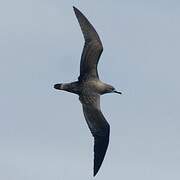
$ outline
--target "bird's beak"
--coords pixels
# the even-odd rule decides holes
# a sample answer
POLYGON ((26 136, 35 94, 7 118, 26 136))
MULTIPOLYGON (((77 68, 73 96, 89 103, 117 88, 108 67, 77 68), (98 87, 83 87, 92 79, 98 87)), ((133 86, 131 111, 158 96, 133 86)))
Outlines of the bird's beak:
POLYGON ((113 90, 113 93, 122 94, 122 92, 118 92, 120 91, 113 90))

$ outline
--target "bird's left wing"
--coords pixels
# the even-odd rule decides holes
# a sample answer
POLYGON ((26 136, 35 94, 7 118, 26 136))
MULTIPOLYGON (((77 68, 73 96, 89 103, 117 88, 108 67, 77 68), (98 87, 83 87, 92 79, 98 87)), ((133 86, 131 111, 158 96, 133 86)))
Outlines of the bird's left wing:
POLYGON ((77 8, 73 7, 74 9, 75 14, 77 18, 83 34, 85 41, 85 42, 81 58, 80 67, 80 73, 79 80, 83 80, 85 81, 89 79, 97 79, 99 78, 98 74, 97 67, 98 62, 103 50, 103 47, 100 39, 96 31, 92 25, 88 20, 77 8))
POLYGON ((94 176, 96 175, 100 168, 106 153, 109 142, 110 127, 108 123, 102 113, 100 109, 100 96, 98 95, 92 95, 88 96, 86 95, 84 96, 80 96, 80 100, 82 104, 83 108, 83 112, 89 128, 94 138, 94 176))

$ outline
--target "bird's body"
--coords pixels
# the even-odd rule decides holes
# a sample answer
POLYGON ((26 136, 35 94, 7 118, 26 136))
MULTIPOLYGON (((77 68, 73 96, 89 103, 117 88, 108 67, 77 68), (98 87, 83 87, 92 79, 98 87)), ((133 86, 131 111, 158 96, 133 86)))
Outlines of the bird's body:
POLYGON ((111 85, 103 83, 103 82, 97 79, 93 79, 95 80, 91 80, 83 82, 76 81, 71 83, 57 84, 55 87, 56 89, 63 90, 76 94, 80 95, 85 94, 89 92, 96 93, 100 95, 102 95, 106 93, 110 92, 114 89, 111 85))
POLYGON ((53 85, 55 89, 67 91, 75 94, 79 95, 79 99, 82 105, 85 118, 89 128, 94 138, 94 176, 96 175, 103 161, 104 157, 106 153, 109 142, 110 127, 108 123, 104 117, 101 111, 100 104, 100 95, 107 93, 112 93, 112 92, 121 94, 121 92, 116 91, 114 87, 99 80, 99 77, 97 69, 97 65, 102 52, 103 48, 101 41, 97 33, 94 28, 87 19, 77 8, 73 7, 77 18, 84 36, 85 42, 84 48, 82 53, 80 67, 80 75, 77 81, 70 83, 65 83, 53 85))

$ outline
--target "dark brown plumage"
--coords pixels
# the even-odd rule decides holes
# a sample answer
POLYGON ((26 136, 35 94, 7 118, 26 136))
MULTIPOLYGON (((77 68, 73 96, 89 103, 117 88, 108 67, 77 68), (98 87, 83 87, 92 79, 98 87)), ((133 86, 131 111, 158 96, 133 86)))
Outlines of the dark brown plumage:
POLYGON ((80 73, 79 80, 86 80, 90 78, 98 78, 97 65, 100 57, 103 50, 103 47, 100 39, 96 31, 93 26, 92 26, 88 20, 77 8, 73 7, 77 18, 84 36, 85 42, 81 58, 80 69, 80 73))
POLYGON ((91 132, 94 138, 94 176, 97 174, 105 156, 109 142, 110 126, 103 115, 100 108, 100 95, 107 93, 112 93, 112 92, 116 93, 121 94, 121 92, 116 91, 114 87, 110 85, 106 84, 99 80, 97 68, 98 62, 102 52, 103 48, 101 41, 95 29, 88 20, 77 8, 73 7, 75 14, 77 18, 83 34, 85 42, 81 58, 80 67, 80 76, 78 77, 78 81, 70 83, 58 84, 54 85, 54 89, 63 90, 79 95, 79 99, 82 104, 84 116, 91 132))

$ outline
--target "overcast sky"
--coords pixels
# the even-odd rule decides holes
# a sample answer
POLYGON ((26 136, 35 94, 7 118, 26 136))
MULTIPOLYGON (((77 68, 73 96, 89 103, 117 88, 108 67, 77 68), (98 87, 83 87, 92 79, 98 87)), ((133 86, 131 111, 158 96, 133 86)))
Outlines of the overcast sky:
POLYGON ((76 95, 55 91, 53 87, 53 83, 75 81, 79 74, 79 65, 83 44, 83 37, 71 6, 76 6, 86 15, 97 30, 104 45, 104 50, 99 65, 99 73, 102 80, 115 86, 118 90, 122 91, 124 95, 104 95, 101 99, 101 106, 104 114, 111 126, 111 134, 109 147, 102 166, 95 179, 100 180, 118 179, 123 180, 171 180, 180 180, 180 56, 180 0, 148 0, 144 1, 136 0, 87 1, 81 0, 77 1, 67 0, 0 0, 0 112, 0 180, 93 180, 93 139, 87 126, 83 116, 81 105, 76 95))

